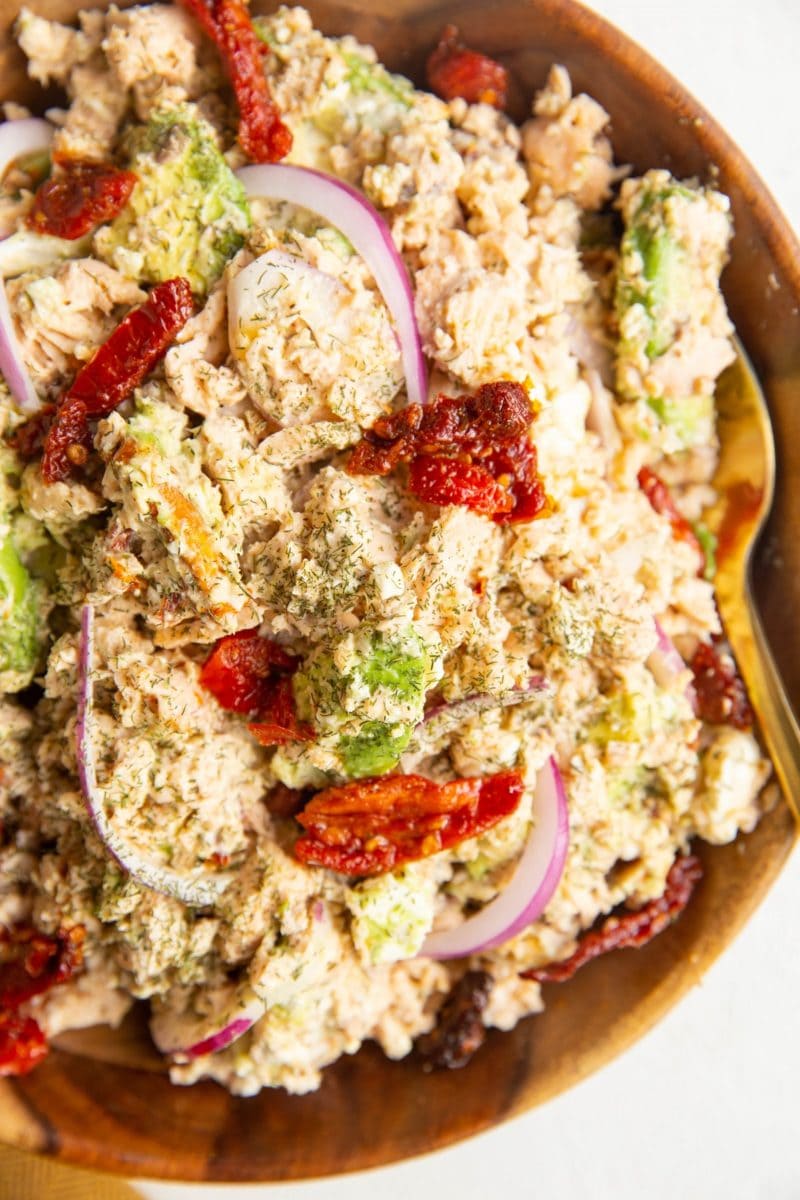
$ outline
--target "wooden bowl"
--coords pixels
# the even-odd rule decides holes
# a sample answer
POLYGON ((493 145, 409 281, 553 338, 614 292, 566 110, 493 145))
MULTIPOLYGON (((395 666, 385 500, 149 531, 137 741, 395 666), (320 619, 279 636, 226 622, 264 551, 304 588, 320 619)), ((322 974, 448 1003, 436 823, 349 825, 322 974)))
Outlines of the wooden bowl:
MULTIPOLYGON (((566 986, 547 988, 547 1011, 508 1034, 491 1033, 484 1048, 463 1071, 424 1075, 414 1059, 392 1064, 371 1045, 327 1070, 321 1090, 303 1098, 266 1090, 254 1099, 236 1099, 211 1082, 184 1089, 171 1086, 146 1038, 141 1018, 135 1018, 117 1035, 98 1030, 64 1039, 38 1070, 0 1088, 0 1136, 7 1142, 126 1175, 195 1180, 253 1181, 299 1179, 371 1167, 430 1151, 482 1131, 568 1088, 639 1038, 698 979, 733 937, 773 883, 793 844, 796 829, 785 805, 779 802, 752 834, 724 848, 702 848, 706 877, 683 919, 646 948, 595 961, 566 986)), ((608 24, 571 0, 449 0, 433 5, 421 0, 308 0, 312 15, 324 31, 372 41, 389 66, 422 81, 424 59, 444 23, 457 22, 467 42, 504 61, 513 72, 515 116, 522 118, 553 60, 569 66, 575 85, 597 98, 612 115, 616 157, 640 170, 665 165, 678 175, 706 177, 717 168, 719 185, 732 199, 737 232, 724 287, 734 321, 767 393, 776 429, 780 461, 777 500, 756 574, 759 600, 792 697, 800 701, 800 625, 791 618, 800 605, 800 484, 800 248, 755 172, 715 123, 660 66, 608 24)), ((42 107, 42 97, 24 78, 22 58, 10 43, 9 27, 19 4, 5 0, 0 31, 0 95, 42 107)), ((70 20, 80 5, 73 0, 30 0, 39 13, 70 20)))

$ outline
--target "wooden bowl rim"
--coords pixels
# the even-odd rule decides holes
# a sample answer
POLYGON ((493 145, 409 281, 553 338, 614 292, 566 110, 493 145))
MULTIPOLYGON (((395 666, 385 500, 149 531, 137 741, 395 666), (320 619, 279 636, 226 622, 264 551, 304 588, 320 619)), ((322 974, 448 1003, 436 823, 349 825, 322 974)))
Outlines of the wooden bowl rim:
MULTIPOLYGON (((645 1034, 707 971, 753 913, 775 881, 797 841, 798 831, 784 802, 769 857, 758 878, 752 880, 733 913, 722 919, 722 936, 706 940, 691 961, 681 960, 659 980, 651 993, 615 1023, 611 1036, 595 1045, 549 1086, 533 1095, 532 1074, 528 1072, 509 1106, 465 1130, 442 1124, 425 1140, 401 1130, 389 1153, 363 1147, 357 1160, 333 1163, 323 1176, 296 1163, 288 1173, 279 1169, 249 1175, 246 1164, 233 1175, 224 1162, 198 1171, 198 1164, 181 1157, 178 1146, 173 1160, 144 1155, 134 1158, 123 1148, 101 1144, 89 1130, 85 1138, 62 1143, 55 1127, 38 1124, 38 1114, 16 1081, 0 1080, 0 1137, 9 1144, 52 1155, 72 1164, 127 1176, 193 1181, 252 1182, 320 1178, 375 1167, 430 1153, 500 1124, 561 1093, 599 1069, 645 1034)), ((530 9, 531 16, 563 29, 576 45, 586 44, 616 77, 633 76, 674 113, 676 120, 693 122, 697 143, 710 163, 723 164, 736 181, 771 254, 785 274, 793 298, 800 306, 800 244, 763 180, 733 140, 695 98, 656 59, 612 23, 575 0, 518 0, 519 7, 530 9)), ((67 1075, 74 1056, 63 1050, 54 1050, 51 1058, 60 1060, 67 1075)))

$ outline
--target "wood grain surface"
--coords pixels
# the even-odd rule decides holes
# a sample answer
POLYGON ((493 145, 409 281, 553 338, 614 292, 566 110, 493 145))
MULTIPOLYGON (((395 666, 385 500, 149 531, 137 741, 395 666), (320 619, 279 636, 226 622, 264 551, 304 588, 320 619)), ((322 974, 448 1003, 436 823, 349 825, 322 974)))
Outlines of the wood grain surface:
MULTIPOLYGON (((682 920, 646 948, 597 960, 566 985, 546 988, 547 1011, 507 1034, 495 1033, 462 1071, 424 1074, 413 1058, 392 1064, 372 1045, 328 1070, 320 1092, 300 1098, 269 1090, 252 1099, 235 1099, 211 1082, 183 1090, 170 1084, 147 1038, 142 1014, 135 1014, 117 1034, 102 1030, 66 1036, 40 1068, 17 1082, 0 1081, 0 1138, 6 1142, 130 1176, 239 1181, 299 1179, 370 1167, 429 1151, 483 1130, 568 1088, 641 1036, 703 973, 745 921, 778 874, 796 837, 787 807, 779 800, 754 833, 722 848, 701 847, 707 874, 682 920)), ((637 46, 572 0, 469 0, 430 4, 415 0, 307 4, 325 33, 351 33, 374 44, 387 64, 421 81, 424 59, 444 23, 456 21, 467 41, 507 63, 513 75, 512 111, 523 118, 552 61, 568 65, 577 89, 590 91, 612 115, 616 156, 637 168, 667 166, 678 175, 712 176, 732 200, 737 233, 724 284, 733 319, 765 387, 777 431, 780 461, 776 506, 758 561, 756 590, 795 706, 800 700, 800 624, 792 619, 800 604, 800 418, 800 248, 751 166, 687 93, 637 46)), ((9 42, 9 27, 19 6, 5 0, 0 17, 0 94, 43 108, 42 96, 25 81, 21 58, 9 42)), ((28 0, 36 12, 68 20, 79 7, 70 0, 28 0)))

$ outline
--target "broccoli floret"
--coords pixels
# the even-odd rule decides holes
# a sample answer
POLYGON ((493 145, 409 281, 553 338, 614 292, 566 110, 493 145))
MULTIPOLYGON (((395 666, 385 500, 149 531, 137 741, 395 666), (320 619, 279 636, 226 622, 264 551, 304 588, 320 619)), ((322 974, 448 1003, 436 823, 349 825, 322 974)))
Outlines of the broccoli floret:
POLYGON ((431 660, 422 640, 412 627, 406 626, 399 629, 363 629, 356 635, 348 635, 333 647, 323 647, 311 656, 294 678, 295 697, 301 718, 313 722, 322 738, 331 741, 344 775, 357 778, 385 773, 394 767, 410 740, 413 729, 423 714, 425 693, 431 681, 431 660))
POLYGON ((129 167, 139 177, 128 204, 112 223, 99 231, 95 239, 95 252, 124 274, 140 282, 155 283, 181 275, 189 280, 196 295, 205 295, 222 272, 228 259, 240 248, 251 222, 246 193, 216 146, 213 128, 186 105, 157 111, 146 125, 136 129, 129 139, 129 167))
POLYGON ((0 692, 14 692, 22 690, 31 682, 40 657, 41 646, 39 633, 41 588, 30 576, 21 559, 9 531, 0 547, 0 692))

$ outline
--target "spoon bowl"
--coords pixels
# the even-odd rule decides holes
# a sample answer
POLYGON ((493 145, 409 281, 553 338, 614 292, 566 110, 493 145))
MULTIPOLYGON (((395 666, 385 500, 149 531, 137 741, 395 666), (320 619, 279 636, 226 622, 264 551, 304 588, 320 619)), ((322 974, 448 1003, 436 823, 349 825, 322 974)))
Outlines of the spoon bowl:
POLYGON ((775 441, 768 408, 761 386, 743 348, 739 344, 737 358, 719 380, 716 393, 717 420, 721 447, 720 461, 715 480, 719 498, 706 517, 717 538, 715 588, 720 614, 760 727, 760 731, 785 798, 800 826, 800 731, 764 630, 753 588, 755 551, 773 503, 776 479, 775 441))

